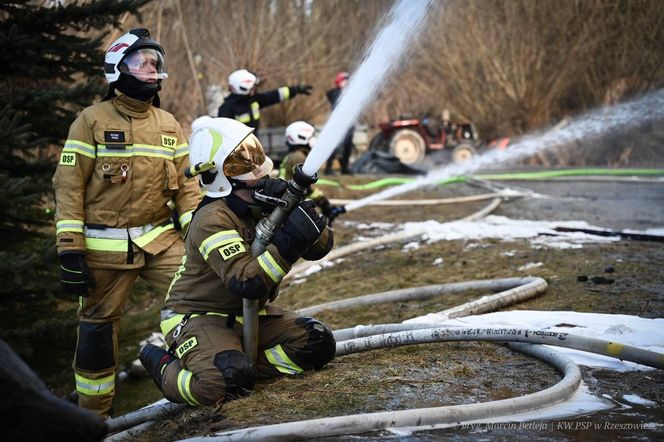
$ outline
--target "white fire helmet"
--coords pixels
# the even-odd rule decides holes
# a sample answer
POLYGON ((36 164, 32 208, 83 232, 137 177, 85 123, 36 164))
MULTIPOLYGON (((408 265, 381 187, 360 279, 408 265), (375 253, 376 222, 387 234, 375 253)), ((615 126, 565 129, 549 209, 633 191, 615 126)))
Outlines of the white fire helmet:
POLYGON ((273 167, 273 161, 266 156, 259 140, 252 132, 255 130, 233 119, 225 118, 208 118, 198 124, 190 139, 189 146, 190 151, 189 156, 192 169, 200 169, 214 174, 214 179, 210 182, 204 183, 203 177, 210 174, 199 174, 199 179, 205 195, 212 197, 223 197, 231 193, 232 188, 229 178, 242 181, 257 180, 269 174, 273 167))
POLYGON ((191 132, 192 134, 198 129, 209 123, 209 122, 214 118, 207 115, 206 115, 199 117, 194 120, 191 125, 191 132))
POLYGON ((296 146, 304 146, 313 147, 316 139, 314 138, 315 128, 304 121, 296 121, 287 126, 285 133, 286 141, 289 145, 296 146))
POLYGON ((131 67, 127 65, 127 58, 132 57, 136 58, 132 64, 138 64, 144 63, 150 59, 155 64, 156 72, 154 79, 159 80, 167 78, 164 60, 165 51, 161 45, 151 38, 148 30, 143 28, 139 28, 132 30, 115 40, 106 51, 105 58, 104 71, 106 79, 109 84, 118 81, 121 71, 136 76, 131 71, 131 67))
POLYGON ((242 70, 237 70, 231 73, 228 78, 229 87, 231 92, 240 95, 248 95, 254 87, 258 85, 259 81, 258 77, 253 73, 245 69, 240 69, 242 70))

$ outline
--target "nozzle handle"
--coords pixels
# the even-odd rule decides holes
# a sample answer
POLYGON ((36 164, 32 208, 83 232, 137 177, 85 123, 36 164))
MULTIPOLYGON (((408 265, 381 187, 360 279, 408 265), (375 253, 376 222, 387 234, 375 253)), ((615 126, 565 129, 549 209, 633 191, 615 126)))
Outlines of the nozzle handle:
POLYGON ((213 169, 216 165, 214 161, 208 162, 203 162, 193 165, 184 171, 184 175, 188 178, 191 178, 200 174, 206 171, 213 169))

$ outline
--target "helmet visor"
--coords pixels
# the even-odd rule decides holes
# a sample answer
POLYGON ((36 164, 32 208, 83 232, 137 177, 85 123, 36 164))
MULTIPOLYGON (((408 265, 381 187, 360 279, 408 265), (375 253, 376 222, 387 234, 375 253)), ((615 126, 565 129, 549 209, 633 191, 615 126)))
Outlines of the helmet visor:
POLYGON ((165 67, 165 63, 163 55, 155 49, 146 48, 134 51, 127 55, 121 62, 118 67, 119 71, 132 76, 143 82, 153 83, 168 77, 165 67))
POLYGON ((237 180, 248 181, 261 178, 269 173, 273 167, 273 163, 270 158, 266 156, 259 141, 255 136, 250 134, 243 142, 234 149, 226 159, 223 166, 223 173, 227 176, 237 180))

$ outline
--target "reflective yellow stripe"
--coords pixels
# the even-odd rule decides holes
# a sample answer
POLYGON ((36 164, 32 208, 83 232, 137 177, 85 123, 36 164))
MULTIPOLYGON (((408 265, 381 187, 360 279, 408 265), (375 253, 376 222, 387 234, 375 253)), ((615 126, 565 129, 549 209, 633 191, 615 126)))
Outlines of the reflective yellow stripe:
POLYGON ((111 239, 89 238, 85 238, 86 249, 99 251, 118 252, 128 252, 128 241, 120 239, 111 239))
MULTIPOLYGON (((160 326, 161 331, 164 336, 168 335, 181 321, 185 315, 183 314, 177 314, 172 317, 165 320, 161 321, 160 326)), ((221 313, 215 312, 208 312, 203 315, 220 316, 223 317, 228 317, 228 314, 221 313)), ((239 324, 243 324, 243 316, 236 316, 235 319, 239 324)), ((267 311, 265 309, 261 309, 258 313, 259 316, 263 316, 267 315, 267 311)), ((191 314, 189 319, 197 317, 202 315, 200 314, 191 314)))
POLYGON ((173 160, 175 151, 173 149, 165 148, 161 146, 147 145, 143 144, 125 145, 123 149, 109 149, 106 145, 100 144, 97 147, 97 157, 123 157, 123 158, 136 156, 140 156, 162 158, 169 160, 173 160))
POLYGON ((238 232, 234 230, 230 230, 226 231, 222 231, 212 235, 204 240, 199 247, 199 251, 205 260, 207 260, 211 252, 216 249, 229 243, 238 241, 242 241, 242 239, 238 232))
POLYGON ((189 154, 189 147, 187 143, 183 143, 183 144, 177 146, 175 151, 174 154, 174 158, 178 158, 189 154))
POLYGON ((167 230, 174 229, 174 223, 169 223, 169 224, 162 226, 157 227, 151 230, 147 233, 133 240, 134 243, 140 247, 143 247, 155 239, 161 234, 167 230))
POLYGON ((176 281, 180 278, 182 274, 185 270, 185 265, 187 260, 187 256, 186 254, 182 257, 180 265, 177 271, 170 284, 166 295, 165 300, 166 301, 169 299, 171 290, 176 281))
POLYGON ((96 150, 95 146, 76 140, 68 139, 65 143, 62 152, 68 152, 77 153, 93 159, 96 158, 96 150))
POLYGON ((251 121, 251 118, 249 113, 244 113, 246 114, 237 115, 235 116, 235 120, 236 120, 243 123, 247 123, 251 121))
POLYGON ((193 216, 193 211, 188 211, 190 212, 186 212, 179 217, 180 226, 181 225, 183 230, 186 230, 193 216))
POLYGON ((289 99, 290 97, 290 88, 288 87, 280 87, 278 90, 280 98, 280 101, 284 101, 289 99))
POLYGON ((269 252, 267 250, 258 257, 258 262, 261 267, 275 283, 277 283, 282 280, 286 273, 277 263, 269 252))
POLYGON ((110 393, 114 390, 115 384, 115 375, 111 375, 100 379, 89 379, 75 373, 76 389, 79 393, 82 393, 91 396, 105 395, 110 393))
POLYGON ((191 405, 196 406, 202 405, 195 399, 191 393, 190 388, 191 380, 194 374, 190 371, 183 369, 179 372, 177 382, 178 390, 185 401, 191 405))
POLYGON ((280 164, 279 173, 278 177, 282 179, 286 179, 287 170, 286 169, 286 164, 288 161, 289 154, 283 157, 280 164))
POLYGON ((268 349, 264 351, 267 358, 270 363, 280 372, 286 374, 295 374, 302 373, 304 370, 292 361, 287 355, 280 344, 272 348, 268 349))
POLYGON ((83 233, 83 228, 84 222, 81 220, 61 220, 56 223, 56 234, 64 232, 70 232, 83 233))
POLYGON ((251 108, 253 118, 256 120, 260 119, 260 106, 258 102, 252 102, 250 106, 251 108))
POLYGON ((318 189, 314 189, 308 197, 310 199, 314 200, 323 196, 323 192, 322 191, 318 189))

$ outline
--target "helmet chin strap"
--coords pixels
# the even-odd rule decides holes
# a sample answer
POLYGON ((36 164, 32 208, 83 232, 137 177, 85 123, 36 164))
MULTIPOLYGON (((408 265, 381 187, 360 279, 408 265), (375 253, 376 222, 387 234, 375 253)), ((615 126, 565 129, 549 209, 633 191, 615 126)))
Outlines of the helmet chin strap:
POLYGON ((247 185, 245 181, 228 178, 233 190, 249 189, 251 188, 247 185))

